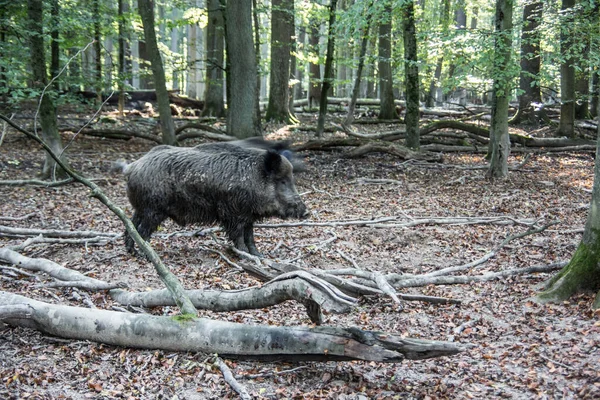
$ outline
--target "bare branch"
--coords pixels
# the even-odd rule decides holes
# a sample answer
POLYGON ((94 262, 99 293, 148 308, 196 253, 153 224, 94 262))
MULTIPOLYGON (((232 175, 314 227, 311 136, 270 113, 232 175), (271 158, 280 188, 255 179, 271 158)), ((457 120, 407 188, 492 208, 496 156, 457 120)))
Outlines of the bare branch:
POLYGON ((246 400, 252 399, 252 398, 244 386, 239 383, 235 378, 226 364, 218 355, 215 359, 215 364, 218 366, 222 373, 225 381, 236 393, 238 393, 241 399, 246 400))

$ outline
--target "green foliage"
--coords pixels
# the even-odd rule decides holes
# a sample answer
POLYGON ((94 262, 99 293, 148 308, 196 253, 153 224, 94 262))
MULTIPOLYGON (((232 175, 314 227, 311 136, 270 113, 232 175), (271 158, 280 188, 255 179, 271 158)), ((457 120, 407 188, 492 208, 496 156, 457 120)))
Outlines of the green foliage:
MULTIPOLYGON (((460 87, 480 93, 490 90, 493 79, 511 82, 512 93, 516 93, 520 54, 523 2, 515 5, 512 53, 512 61, 500 76, 494 74, 494 3, 472 0, 464 1, 427 0, 414 3, 418 43, 418 61, 422 89, 429 86, 439 59, 443 59, 442 90, 450 92, 460 87), (457 28, 454 21, 455 11, 463 5, 467 18, 467 28, 457 28), (478 28, 470 29, 470 21, 476 15, 478 28)), ((133 47, 143 36, 135 1, 125 1, 129 6, 122 17, 129 51, 126 60, 129 66, 123 75, 117 71, 118 19, 116 1, 98 0, 100 11, 96 17, 93 13, 93 0, 59 0, 60 10, 58 21, 52 21, 48 2, 44 2, 44 37, 48 70, 50 61, 50 32, 53 25, 59 27, 60 67, 67 66, 56 81, 60 91, 93 90, 95 81, 93 41, 95 17, 100 19, 102 42, 102 85, 104 93, 111 93, 121 81, 126 87, 133 87, 134 72, 131 65, 144 62, 134 57, 133 47)), ((540 85, 545 93, 558 90, 560 79, 560 62, 569 59, 575 60, 576 70, 583 71, 600 65, 600 36, 598 18, 594 11, 598 0, 581 0, 571 11, 560 12, 560 1, 543 2, 543 16, 538 30, 541 34, 541 72, 534 84, 540 85), (568 48, 560 50, 561 29, 567 29, 571 37, 576 38, 568 48)), ((378 25, 386 21, 392 22, 392 67, 395 86, 401 91, 404 86, 404 60, 401 23, 403 17, 402 6, 406 0, 356 0, 339 2, 335 27, 336 55, 334 68, 356 69, 359 50, 368 15, 372 15, 364 81, 376 79, 378 25), (394 6, 391 14, 383 11, 388 2, 394 6)), ((31 98, 35 93, 27 89, 30 82, 26 2, 0 0, 0 96, 11 104, 31 98)), ((191 0, 155 0, 155 16, 160 49, 169 86, 175 76, 180 82, 189 68, 187 26, 196 25, 202 28, 207 24, 207 10, 191 0), (180 30, 176 40, 172 42, 171 30, 180 30)), ((306 70, 309 62, 324 65, 328 11, 329 1, 295 1, 296 36, 302 30, 308 38, 312 27, 317 29, 320 40, 315 48, 299 41, 295 35, 295 52, 300 70, 306 70)), ((259 21, 259 38, 262 47, 270 44, 270 2, 259 0, 257 10, 259 21)), ((261 58, 259 67, 260 75, 268 75, 269 56, 261 58)), ((344 78, 333 82, 334 86, 351 84, 351 73, 344 78)), ((59 102, 74 101, 73 96, 58 98, 59 102)))

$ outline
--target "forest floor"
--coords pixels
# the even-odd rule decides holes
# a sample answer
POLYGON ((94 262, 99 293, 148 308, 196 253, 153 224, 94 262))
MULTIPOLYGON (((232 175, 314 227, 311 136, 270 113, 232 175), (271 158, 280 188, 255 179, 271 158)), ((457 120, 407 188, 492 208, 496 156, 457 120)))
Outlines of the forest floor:
MULTIPOLYGON (((530 300, 552 273, 539 273, 468 284, 404 288, 401 293, 448 297, 463 301, 459 304, 440 305, 404 301, 401 308, 388 297, 364 297, 349 314, 325 316, 325 325, 377 330, 404 336, 469 344, 469 348, 459 355, 393 364, 366 362, 283 362, 226 361, 239 382, 257 399, 341 399, 549 399, 600 398, 600 314, 591 312, 592 294, 580 295, 560 304, 540 305, 530 300)), ((507 216, 519 220, 559 221, 543 232, 514 240, 483 265, 467 273, 472 275, 568 260, 578 245, 588 210, 593 179, 593 155, 588 153, 549 154, 538 150, 521 169, 510 172, 509 180, 492 182, 485 179, 486 160, 482 154, 445 154, 443 164, 410 163, 386 154, 371 154, 359 159, 346 159, 340 150, 303 153, 309 170, 296 176, 297 186, 315 221, 361 220, 387 216, 406 218, 481 217, 507 216), (388 183, 370 183, 360 178, 395 180, 388 183)), ((0 327, 0 398, 66 399, 95 398, 144 398, 193 399, 237 398, 211 360, 211 355, 120 348, 102 344, 51 337, 26 328, 0 327)), ((378 228, 363 226, 256 228, 257 246, 271 259, 294 259, 303 267, 330 269, 351 267, 349 256, 362 268, 382 272, 424 273, 476 260, 498 246, 506 237, 528 230, 520 224, 488 224, 458 225, 433 223, 406 228, 378 228), (335 236, 326 246, 317 246, 335 236)), ((122 223, 82 186, 73 184, 51 188, 31 186, 12 187, 0 186, 0 226, 122 233, 122 223)), ((222 249, 208 236, 166 235, 193 231, 199 227, 181 228, 168 221, 150 242, 186 288, 237 289, 260 284, 253 277, 235 270, 207 247, 222 249)), ((35 245, 23 251, 26 256, 49 259, 98 279, 127 282, 133 291, 163 287, 152 266, 126 252, 121 238, 103 245, 35 245)), ((141 139, 122 141, 64 134, 72 166, 100 185, 110 198, 130 213, 123 177, 110 172, 111 163, 117 159, 136 160, 154 145, 141 139)), ((105 292, 87 294, 79 289, 42 287, 51 280, 42 274, 13 276, 0 264, 0 282, 2 290, 53 303, 109 309, 116 305, 105 292)), ((43 154, 33 143, 14 131, 8 131, 0 149, 0 180, 31 179, 39 172, 43 154)), ((293 326, 310 324, 302 305, 289 302, 271 308, 231 313, 199 312, 204 317, 244 323, 293 326)), ((267 126, 271 137, 281 137, 288 131, 280 126, 267 126)), ((0 247, 22 243, 25 239, 0 237, 0 247)), ((360 128, 373 133, 395 128, 383 125, 368 125, 360 128)), ((148 311, 161 315, 175 314, 178 309, 163 307, 148 311)), ((512 154, 509 163, 518 165, 524 155, 512 154)))

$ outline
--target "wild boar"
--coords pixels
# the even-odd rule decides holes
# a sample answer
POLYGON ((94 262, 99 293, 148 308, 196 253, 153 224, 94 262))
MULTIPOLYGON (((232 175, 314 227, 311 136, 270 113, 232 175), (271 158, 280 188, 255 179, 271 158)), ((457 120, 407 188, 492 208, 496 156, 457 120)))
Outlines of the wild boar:
MULTIPOLYGON (((136 161, 126 166, 124 172, 127 178, 127 194, 134 211, 132 222, 146 241, 165 219, 170 218, 180 225, 219 223, 237 249, 260 256, 255 244, 253 229, 255 222, 270 217, 291 218, 306 218, 308 212, 295 187, 291 163, 275 151, 249 148, 230 143, 211 143, 189 148, 183 148, 164 145, 158 146, 136 161)), ((126 234, 126 248, 134 253, 134 241, 126 234)))

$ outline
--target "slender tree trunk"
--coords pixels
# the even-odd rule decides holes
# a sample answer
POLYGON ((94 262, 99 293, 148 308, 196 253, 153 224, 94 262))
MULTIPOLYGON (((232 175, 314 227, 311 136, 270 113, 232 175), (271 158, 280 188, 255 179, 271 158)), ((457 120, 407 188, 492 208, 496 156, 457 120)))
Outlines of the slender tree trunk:
MULTIPOLYGON (((308 101, 309 108, 313 108, 313 102, 319 105, 321 96, 321 78, 319 63, 309 62, 309 78, 308 101)), ((318 58, 320 54, 319 47, 319 32, 320 22, 314 19, 309 22, 310 29, 309 36, 309 51, 311 58, 318 58)))
POLYGON ((574 125, 575 119, 575 76, 574 59, 571 53, 574 50, 572 33, 574 20, 573 14, 573 8, 575 4, 575 0, 562 0, 561 12, 564 14, 560 24, 561 34, 561 53, 562 57, 561 68, 561 110, 559 126, 557 136, 575 137, 574 125))
MULTIPOLYGON (((580 65, 581 72, 580 70, 576 75, 576 96, 579 100, 575 106, 575 119, 585 119, 590 117, 589 108, 589 93, 590 95, 589 86, 590 68, 586 65, 580 65)), ((586 45, 586 49, 582 50, 582 54, 589 54, 589 45, 586 45)), ((584 64, 582 61, 580 64, 584 64)))
POLYGON ((124 0, 118 0, 118 68, 119 72, 118 81, 118 111, 121 118, 124 116, 125 92, 124 88, 125 70, 125 44, 124 11, 123 4, 124 0))
MULTIPOLYGON (((170 35, 170 49, 173 54, 176 54, 175 59, 175 63, 181 64, 180 37, 180 27, 176 25, 171 28, 170 35)), ((178 71, 178 68, 173 68, 172 75, 172 90, 180 90, 180 71, 178 71)), ((181 11, 177 8, 174 7, 171 12, 171 20, 179 20, 181 15, 181 11)), ((207 50, 207 59, 208 57, 208 48, 207 50)))
POLYGON ((262 134, 261 121, 260 99, 261 97, 262 86, 261 82, 263 78, 260 72, 258 67, 261 62, 261 52, 260 29, 262 26, 259 21, 259 16, 257 0, 252 0, 252 14, 254 26, 253 33, 254 31, 254 38, 256 66, 256 77, 257 83, 255 91, 256 102, 255 103, 256 120, 259 126, 258 129, 259 134, 262 134))
POLYGON ((348 112, 344 122, 345 125, 351 125, 354 120, 354 112, 359 93, 362 74, 365 62, 365 58, 368 45, 370 27, 373 15, 371 11, 372 1, 369 1, 365 7, 365 11, 366 15, 364 28, 361 34, 361 43, 359 59, 350 102, 348 108, 348 112))
MULTIPOLYGON (((30 45, 30 57, 33 85, 33 87, 41 91, 46 90, 41 96, 39 107, 39 114, 41 123, 42 139, 56 154, 61 155, 61 158, 66 165, 66 157, 63 153, 63 148, 60 136, 58 132, 57 123, 56 107, 46 87, 48 81, 44 54, 45 54, 43 30, 43 0, 27 0, 28 20, 28 28, 30 35, 29 39, 30 45)), ((49 154, 46 154, 46 158, 41 173, 42 179, 51 178, 57 180, 67 177, 65 171, 60 168, 49 154)))
POLYGON ((490 164, 486 175, 491 179, 508 177, 508 157, 510 153, 510 142, 508 130, 508 111, 510 92, 510 78, 506 75, 510 69, 512 38, 512 22, 513 0, 496 0, 495 33, 494 66, 494 89, 492 95, 492 113, 490 129, 490 164))
POLYGON ((141 17, 143 25, 146 46, 151 62, 157 99, 160 122, 163 143, 172 145, 176 143, 175 131, 171 111, 162 59, 157 44, 154 22, 153 2, 150 0, 138 0, 138 11, 141 17))
POLYGON ((596 70, 592 74, 592 93, 590 105, 591 111, 591 117, 598 117, 600 114, 598 111, 599 109, 598 105, 600 104, 599 100, 600 96, 600 67, 596 67, 596 70))
POLYGON ((256 56, 252 32, 252 3, 246 0, 228 0, 226 8, 226 32, 229 84, 228 97, 227 130, 228 134, 241 138, 261 135, 260 121, 256 112, 258 105, 256 56))
POLYGON ((417 41, 415 24, 414 5, 414 0, 408 0, 403 3, 402 9, 403 21, 404 56, 406 89, 406 113, 405 117, 406 131, 406 143, 407 147, 418 150, 420 146, 419 123, 420 112, 419 107, 419 76, 417 52, 417 41))
POLYGON ((293 17, 293 0, 273 0, 271 3, 271 47, 270 68, 269 97, 266 112, 266 121, 274 121, 288 123, 292 121, 289 109, 289 88, 290 66, 290 52, 292 35, 293 17))
POLYGON ((540 107, 531 104, 534 103, 542 104, 540 85, 540 72, 541 64, 540 43, 541 39, 539 29, 542 17, 543 5, 542 1, 536 1, 532 3, 526 4, 523 10, 523 25, 521 39, 521 58, 520 63, 521 69, 519 87, 522 92, 519 97, 519 109, 517 114, 511 122, 516 124, 523 122, 533 125, 538 125, 539 121, 535 109, 540 107))
POLYGON ((207 44, 207 71, 204 108, 202 112, 202 116, 210 116, 221 117, 225 116, 223 79, 224 59, 224 30, 223 9, 219 0, 208 0, 208 7, 207 44))
POLYGON ((298 48, 297 44, 298 38, 296 31, 295 17, 294 19, 295 12, 294 1, 291 2, 292 11, 291 26, 290 30, 292 36, 290 46, 291 55, 290 56, 289 92, 288 99, 288 109, 293 122, 299 122, 295 116, 293 104, 294 100, 297 96, 298 91, 297 90, 301 85, 300 72, 298 66, 298 48))
MULTIPOLYGON (((597 130, 598 144, 597 142, 594 172, 594 181, 591 202, 583 236, 578 248, 570 261, 557 275, 550 279, 546 285, 546 289, 536 297, 540 302, 559 302, 567 299, 576 293, 588 290, 596 291, 597 295, 592 305, 593 309, 600 309, 600 122, 597 130)), ((600 114, 600 108, 597 113, 600 114)))
MULTIPOLYGON (((443 95, 440 87, 441 81, 443 61, 443 52, 440 52, 442 55, 438 56, 433 78, 430 83, 429 92, 426 101, 426 107, 433 107, 437 103, 443 101, 443 95)), ((450 0, 443 0, 443 10, 440 19, 440 23, 442 35, 445 36, 448 32, 450 9, 450 0)))
POLYGON ((319 114, 317 123, 316 136, 321 137, 324 131, 325 117, 327 113, 327 102, 328 92, 332 85, 333 73, 333 68, 334 40, 334 32, 336 13, 337 0, 331 0, 329 11, 329 31, 327 45, 327 53, 326 57, 325 68, 320 101, 319 114))
POLYGON ((101 37, 101 21, 99 0, 93 0, 92 7, 93 7, 94 29, 94 39, 95 69, 95 87, 97 98, 98 104, 102 103, 102 72, 101 37))
MULTIPOLYGON (((51 47, 51 53, 50 74, 52 78, 57 77, 60 69, 60 55, 59 32, 59 27, 60 23, 59 18, 60 7, 58 1, 59 0, 51 0, 51 40, 52 38, 51 47)), ((55 81, 54 85, 54 89, 59 89, 58 81, 55 81)))
POLYGON ((382 17, 382 21, 379 26, 379 60, 378 64, 379 72, 380 108, 378 119, 395 119, 399 117, 394 102, 391 60, 392 8, 391 3, 386 0, 382 17))

